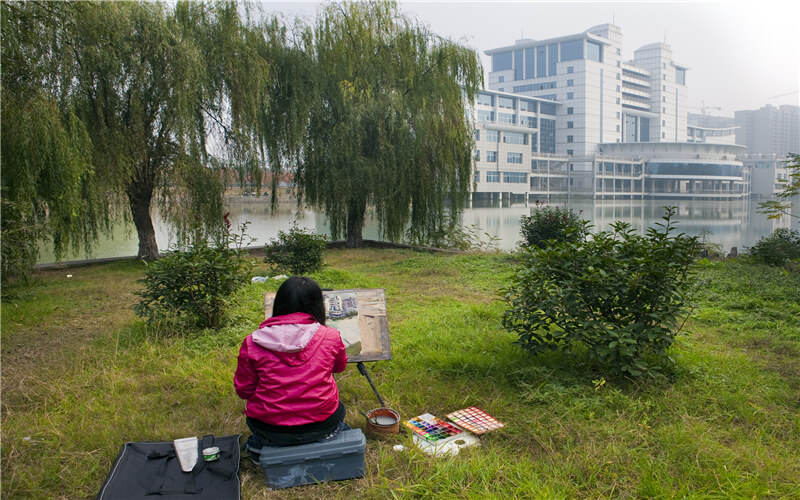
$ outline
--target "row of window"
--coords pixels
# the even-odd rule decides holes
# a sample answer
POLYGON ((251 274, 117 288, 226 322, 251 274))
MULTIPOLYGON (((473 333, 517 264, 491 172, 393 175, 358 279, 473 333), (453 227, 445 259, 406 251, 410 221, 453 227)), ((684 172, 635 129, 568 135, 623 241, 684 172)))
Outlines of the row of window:
MULTIPOLYGON (((511 164, 522 164, 523 153, 518 153, 508 152, 507 155, 506 163, 511 164)), ((486 162, 497 163, 497 151, 486 151, 486 162)), ((476 161, 480 161, 480 157, 481 155, 480 150, 476 150, 474 154, 474 158, 476 161)))
MULTIPOLYGON (((533 112, 537 112, 538 102, 524 99, 520 99, 503 96, 497 96, 497 101, 498 107, 517 110, 517 101, 519 101, 519 110, 533 112)), ((495 95, 482 92, 479 92, 476 99, 476 103, 493 107, 495 102, 495 95)), ((515 86, 515 92, 517 91, 515 86)))
MULTIPOLYGON (((502 178, 504 183, 521 183, 523 184, 528 182, 527 175, 526 173, 516 172, 485 171, 486 177, 485 182, 490 183, 499 183, 501 178, 500 174, 502 173, 502 178)), ((474 178, 476 182, 480 182, 480 171, 474 171, 474 178)))
POLYGON ((601 62, 603 61, 603 46, 599 43, 589 40, 579 39, 564 42, 499 53, 492 55, 492 71, 514 70, 514 80, 537 78, 556 75, 557 63, 566 61, 586 59, 601 62))

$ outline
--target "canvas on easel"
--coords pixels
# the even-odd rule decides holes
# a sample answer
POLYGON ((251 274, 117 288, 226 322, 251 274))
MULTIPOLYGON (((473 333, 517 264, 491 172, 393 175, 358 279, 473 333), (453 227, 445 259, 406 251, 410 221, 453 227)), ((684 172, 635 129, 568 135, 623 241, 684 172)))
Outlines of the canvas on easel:
MULTIPOLYGON (((384 289, 347 289, 343 290, 327 290, 323 292, 326 314, 326 325, 340 331, 348 357, 348 362, 378 361, 391 359, 390 341, 384 289)), ((266 293, 265 298, 265 318, 271 317, 275 293, 266 293)))

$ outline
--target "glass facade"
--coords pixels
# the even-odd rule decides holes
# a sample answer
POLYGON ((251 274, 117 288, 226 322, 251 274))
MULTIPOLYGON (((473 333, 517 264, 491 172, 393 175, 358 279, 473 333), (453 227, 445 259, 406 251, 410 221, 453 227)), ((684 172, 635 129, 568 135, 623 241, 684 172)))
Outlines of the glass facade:
POLYGON ((488 94, 481 92, 479 92, 476 100, 477 104, 487 105, 490 106, 494 106, 494 95, 488 94))
POLYGON ((536 48, 536 76, 539 78, 547 76, 546 69, 547 71, 546 56, 546 46, 541 46, 536 48))
POLYGON ((478 110, 477 113, 477 117, 478 121, 490 122, 494 122, 495 120, 495 115, 494 111, 478 110))
POLYGON ((536 117, 525 117, 526 119, 524 123, 529 128, 537 128, 538 126, 538 121, 536 117))
POLYGON ((572 60, 583 59, 583 39, 579 40, 576 40, 564 42, 561 43, 561 56, 560 60, 563 62, 572 60))
POLYGON ((540 151, 543 153, 555 153, 555 147, 556 139, 555 135, 556 125, 556 121, 549 119, 540 119, 540 151))
POLYGON ((501 96, 498 96, 498 106, 502 108, 512 109, 516 109, 515 103, 515 99, 501 96))
POLYGON ((515 114, 505 113, 498 113, 498 123, 512 124, 516 124, 516 116, 515 114))
POLYGON ((523 80, 523 50, 515 50, 514 53, 514 67, 515 73, 514 80, 523 80))
POLYGON ((525 79, 535 78, 535 67, 534 60, 535 48, 528 48, 524 50, 525 64, 525 79))
POLYGON ((530 84, 514 86, 513 88, 513 92, 525 92, 542 90, 549 89, 553 89, 557 87, 556 82, 548 82, 544 83, 530 84))
POLYGON ((559 48, 557 44, 548 45, 548 75, 552 76, 556 75, 556 70, 558 59, 558 50, 559 48))
POLYGON ((598 43, 591 41, 586 41, 586 59, 595 61, 602 62, 602 45, 598 43))
POLYGON ((681 85, 686 85, 686 81, 685 79, 686 75, 686 71, 682 69, 676 69, 676 83, 680 84, 681 85))
POLYGON ((637 121, 636 116, 629 115, 625 115, 624 120, 623 142, 629 143, 632 142, 637 142, 637 121))
POLYGON ((535 133, 531 134, 531 151, 534 152, 538 152, 538 133, 535 133))
POLYGON ((497 71, 506 70, 512 69, 512 51, 492 55, 492 65, 493 71, 497 71))
POLYGON ((536 112, 537 110, 537 105, 536 101, 532 101, 522 100, 520 102, 520 110, 532 112, 536 112))
POLYGON ((554 116, 556 115, 556 104, 554 103, 547 103, 543 102, 541 103, 540 104, 540 114, 544 114, 554 116))
POLYGON ((701 163, 652 163, 647 164, 646 173, 652 175, 700 176, 743 177, 743 167, 738 165, 701 163))

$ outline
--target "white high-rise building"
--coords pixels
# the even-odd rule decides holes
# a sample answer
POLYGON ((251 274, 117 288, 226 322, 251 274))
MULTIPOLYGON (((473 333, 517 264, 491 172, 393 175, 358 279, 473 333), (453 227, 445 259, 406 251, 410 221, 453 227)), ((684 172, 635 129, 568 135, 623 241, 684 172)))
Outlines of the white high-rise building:
MULTIPOLYGON (((664 197, 739 197, 747 194, 747 175, 736 158, 745 148, 721 141, 698 141, 696 137, 689 138, 687 67, 675 61, 670 47, 664 43, 648 44, 634 51, 634 60, 622 60, 622 31, 614 24, 602 24, 576 34, 543 40, 521 39, 513 45, 485 51, 492 59, 487 85, 506 101, 522 101, 525 95, 554 102, 555 116, 539 117, 539 127, 528 131, 532 148, 530 152, 529 199, 537 199, 539 195, 562 194, 607 197, 659 196, 664 197), (544 126, 551 127, 554 121, 554 141, 544 126)), ((477 162, 478 193, 482 188, 518 193, 524 189, 519 185, 512 190, 499 185, 488 185, 480 175, 485 164, 477 162)), ((502 156, 496 156, 496 168, 501 174, 505 167, 502 156)), ((480 135, 485 121, 476 124, 476 134, 480 135)), ((527 153, 521 159, 527 163, 527 153)))

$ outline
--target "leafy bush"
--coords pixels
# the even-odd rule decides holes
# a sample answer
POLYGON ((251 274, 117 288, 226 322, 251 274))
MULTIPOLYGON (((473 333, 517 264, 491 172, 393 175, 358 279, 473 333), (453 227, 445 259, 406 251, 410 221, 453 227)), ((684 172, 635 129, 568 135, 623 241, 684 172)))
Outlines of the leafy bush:
POLYGON ((327 244, 328 238, 324 235, 317 235, 308 230, 298 228, 295 223, 288 232, 280 231, 277 239, 271 239, 269 245, 265 246, 266 256, 263 261, 271 264, 275 271, 295 275, 303 275, 320 269, 323 264, 323 252, 327 244))
POLYGON ((523 238, 522 245, 543 248, 551 241, 579 241, 585 232, 584 225, 578 215, 570 209, 562 209, 558 207, 550 207, 537 201, 533 213, 529 216, 522 216, 520 220, 521 226, 520 233, 523 238))
MULTIPOLYGON (((674 207, 667 207, 665 222, 647 230, 645 236, 637 235, 628 223, 618 222, 612 224, 613 231, 604 231, 576 241, 553 241, 545 248, 525 248, 523 266, 514 277, 505 297, 509 309, 504 313, 503 326, 518 335, 517 344, 534 354, 550 350, 570 348, 574 344, 585 344, 589 357, 612 375, 640 376, 656 370, 659 364, 669 360, 666 351, 672 344, 677 333, 679 317, 685 313, 695 280, 689 270, 697 247, 697 238, 673 234, 674 228, 671 219, 675 212, 674 207)), ((583 222, 584 232, 589 223, 583 222)))
POLYGON ((162 320, 185 321, 192 325, 210 328, 219 328, 230 296, 248 282, 251 263, 241 245, 247 223, 243 224, 240 235, 232 236, 226 232, 226 236, 211 244, 203 238, 198 237, 186 250, 175 249, 155 261, 148 263, 144 278, 138 281, 144 284, 145 290, 136 293, 142 298, 134 308, 136 314, 151 321, 162 320))
POLYGON ((795 259, 800 259, 800 232, 794 230, 783 228, 775 230, 770 236, 762 238, 750 249, 749 253, 757 260, 773 266, 782 266, 788 264, 795 259))

